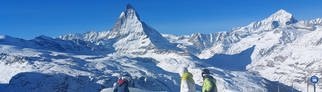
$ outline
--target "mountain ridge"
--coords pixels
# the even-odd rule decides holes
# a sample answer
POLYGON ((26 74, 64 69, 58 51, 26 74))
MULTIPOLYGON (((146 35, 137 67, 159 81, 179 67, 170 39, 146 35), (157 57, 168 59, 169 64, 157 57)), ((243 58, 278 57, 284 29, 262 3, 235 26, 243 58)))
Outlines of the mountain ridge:
MULTIPOLYGON (((126 10, 125 10, 121 13, 119 18, 116 22, 113 28, 112 27, 110 31, 102 32, 104 33, 103 35, 99 37, 100 33, 101 32, 93 32, 89 34, 83 34, 85 35, 89 35, 94 34, 93 37, 97 39, 88 39, 92 41, 109 40, 115 40, 115 42, 110 42, 112 45, 116 50, 116 51, 123 50, 122 53, 126 52, 133 53, 143 53, 146 51, 143 49, 139 49, 142 48, 158 49, 169 50, 180 50, 172 44, 169 43, 167 39, 166 39, 158 32, 154 29, 150 27, 142 21, 140 19, 134 8, 130 5, 127 5, 126 10), (142 44, 140 45, 132 45, 138 43, 142 44)), ((68 38, 69 35, 65 36, 61 36, 58 38, 65 39, 76 39, 72 37, 68 38)), ((85 38, 80 38, 83 39, 87 39, 85 38)))

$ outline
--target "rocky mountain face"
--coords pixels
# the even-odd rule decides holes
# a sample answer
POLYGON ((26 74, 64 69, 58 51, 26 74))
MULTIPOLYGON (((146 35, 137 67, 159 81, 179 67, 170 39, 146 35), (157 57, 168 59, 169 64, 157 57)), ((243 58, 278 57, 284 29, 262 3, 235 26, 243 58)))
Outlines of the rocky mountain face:
POLYGON ((130 74, 134 82, 136 88, 148 90, 177 92, 179 89, 181 68, 186 67, 193 73, 198 88, 199 90, 202 82, 201 73, 201 69, 206 68, 210 69, 214 76, 218 81, 218 89, 228 92, 276 92, 277 86, 283 86, 279 89, 286 91, 294 90, 305 91, 307 83, 306 78, 311 75, 316 75, 321 76, 321 63, 320 52, 322 40, 322 19, 318 19, 307 21, 300 21, 295 19, 293 15, 284 10, 280 10, 268 17, 260 21, 255 22, 243 27, 236 28, 230 31, 207 34, 196 33, 191 35, 179 36, 168 34, 161 34, 141 20, 138 14, 132 6, 128 5, 125 10, 121 13, 113 28, 107 31, 63 35, 56 38, 41 36, 31 40, 27 40, 6 36, 0 36, 0 65, 1 75, 7 75, 0 78, 0 83, 10 85, 6 90, 10 90, 10 87, 17 88, 25 88, 34 91, 40 91, 46 89, 38 83, 46 83, 49 81, 39 82, 29 82, 35 76, 45 80, 48 76, 48 80, 66 79, 66 81, 58 81, 51 84, 50 89, 57 90, 74 90, 78 91, 87 88, 81 85, 69 86, 65 86, 75 83, 81 83, 92 86, 91 91, 112 87, 112 85, 120 74, 130 74), (20 81, 33 84, 29 86, 19 84, 20 81))
POLYGON ((131 5, 128 5, 125 11, 121 13, 113 28, 109 31, 103 32, 92 32, 76 35, 78 34, 72 34, 60 36, 59 38, 65 40, 73 40, 78 39, 87 41, 91 41, 96 44, 101 44, 114 47, 114 50, 123 54, 144 54, 148 52, 146 51, 160 51, 179 50, 174 44, 170 44, 168 40, 164 38, 161 34, 154 29, 150 27, 146 24, 140 20, 139 16, 131 5))

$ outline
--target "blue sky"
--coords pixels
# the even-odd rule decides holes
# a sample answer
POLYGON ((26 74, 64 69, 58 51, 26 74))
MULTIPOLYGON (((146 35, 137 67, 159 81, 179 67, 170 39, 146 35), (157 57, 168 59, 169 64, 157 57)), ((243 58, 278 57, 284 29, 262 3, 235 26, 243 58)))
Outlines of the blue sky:
POLYGON ((189 34, 198 32, 203 33, 211 33, 221 31, 228 31, 232 28, 246 25, 253 21, 257 21, 269 16, 271 14, 280 9, 284 9, 291 13, 299 20, 304 20, 318 18, 322 18, 322 0, 0 0, 0 34, 8 35, 21 38, 30 39, 40 35, 44 35, 54 37, 64 34, 73 33, 83 33, 89 31, 103 31, 109 29, 113 26, 119 15, 125 8, 128 3, 135 7, 142 20, 152 27, 158 30, 160 33, 175 34, 179 35, 184 34, 189 34))

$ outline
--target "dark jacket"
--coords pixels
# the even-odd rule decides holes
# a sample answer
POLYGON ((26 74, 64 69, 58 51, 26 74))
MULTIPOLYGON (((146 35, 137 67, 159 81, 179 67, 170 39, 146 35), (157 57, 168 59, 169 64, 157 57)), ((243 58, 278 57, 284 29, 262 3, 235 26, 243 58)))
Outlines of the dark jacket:
POLYGON ((129 82, 125 79, 119 79, 117 82, 117 84, 114 90, 112 91, 115 92, 129 92, 129 86, 128 88, 129 82))
POLYGON ((204 77, 202 88, 202 92, 217 92, 216 79, 215 79, 211 76, 208 75, 204 77))

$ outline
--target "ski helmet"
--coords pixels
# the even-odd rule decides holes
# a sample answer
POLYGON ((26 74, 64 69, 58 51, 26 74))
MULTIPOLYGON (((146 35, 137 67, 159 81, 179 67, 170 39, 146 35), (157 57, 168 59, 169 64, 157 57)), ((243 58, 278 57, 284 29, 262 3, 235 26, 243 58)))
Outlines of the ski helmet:
POLYGON ((202 74, 201 74, 203 78, 205 75, 209 75, 210 73, 208 69, 203 69, 202 72, 202 74))

